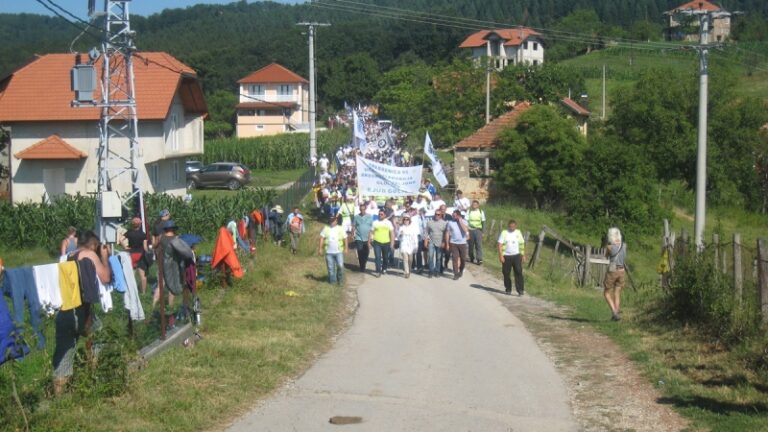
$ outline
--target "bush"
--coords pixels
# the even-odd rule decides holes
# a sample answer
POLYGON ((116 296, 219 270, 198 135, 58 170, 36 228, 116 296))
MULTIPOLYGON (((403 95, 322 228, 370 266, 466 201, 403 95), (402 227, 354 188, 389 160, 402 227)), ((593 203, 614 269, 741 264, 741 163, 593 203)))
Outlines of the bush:
POLYGON ((735 297, 733 284, 730 276, 719 271, 715 266, 711 250, 699 254, 693 253, 677 258, 665 304, 670 316, 683 323, 696 326, 707 334, 727 344, 742 342, 758 334, 760 328, 758 311, 754 296, 746 295, 740 304, 735 297))

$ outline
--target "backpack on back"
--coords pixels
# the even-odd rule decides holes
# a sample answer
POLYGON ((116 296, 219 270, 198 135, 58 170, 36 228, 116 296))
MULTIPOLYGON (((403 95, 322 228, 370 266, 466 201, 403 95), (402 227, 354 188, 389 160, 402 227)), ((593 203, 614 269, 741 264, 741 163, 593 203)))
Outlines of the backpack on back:
POLYGON ((290 230, 291 232, 296 234, 301 233, 302 229, 302 220, 298 215, 294 215, 291 220, 290 223, 290 230))

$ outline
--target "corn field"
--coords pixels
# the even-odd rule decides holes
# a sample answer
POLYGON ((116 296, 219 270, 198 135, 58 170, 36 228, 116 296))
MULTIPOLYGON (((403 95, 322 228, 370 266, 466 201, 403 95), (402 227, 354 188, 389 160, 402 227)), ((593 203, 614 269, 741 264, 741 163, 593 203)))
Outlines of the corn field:
MULTIPOLYGON (((66 235, 67 227, 73 226, 79 230, 93 229, 95 222, 95 198, 86 196, 78 195, 61 197, 50 204, 34 203, 10 204, 6 201, 0 201, 0 242, 6 248, 23 249, 42 246, 56 256, 61 241, 66 235)), ((219 227, 229 219, 239 217, 274 200, 276 193, 271 190, 246 188, 232 194, 228 194, 217 197, 201 197, 186 203, 182 198, 163 194, 145 194, 147 217, 151 222, 156 218, 160 210, 168 208, 182 233, 195 233, 207 239, 213 239, 219 227)), ((134 209, 125 209, 126 221, 135 214, 134 209)))
MULTIPOLYGON (((205 153, 199 157, 204 164, 226 161, 243 163, 252 170, 278 170, 297 169, 308 166, 309 144, 309 135, 304 133, 294 133, 271 136, 239 139, 233 138, 210 140, 205 143, 205 153)), ((337 148, 349 142, 350 138, 350 133, 348 129, 335 129, 327 131, 322 131, 317 134, 317 146, 319 154, 325 153, 329 155, 335 152, 337 148)))

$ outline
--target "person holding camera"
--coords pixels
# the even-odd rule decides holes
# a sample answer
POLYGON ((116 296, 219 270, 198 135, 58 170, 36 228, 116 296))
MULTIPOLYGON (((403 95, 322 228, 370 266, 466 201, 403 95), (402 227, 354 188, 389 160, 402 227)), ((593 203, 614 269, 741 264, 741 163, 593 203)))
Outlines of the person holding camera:
POLYGON ((606 251, 606 255, 609 260, 608 270, 603 282, 604 290, 604 296, 611 310, 612 315, 611 320, 616 321, 621 320, 620 312, 621 292, 625 282, 625 275, 626 245, 618 228, 613 227, 608 230, 606 251))

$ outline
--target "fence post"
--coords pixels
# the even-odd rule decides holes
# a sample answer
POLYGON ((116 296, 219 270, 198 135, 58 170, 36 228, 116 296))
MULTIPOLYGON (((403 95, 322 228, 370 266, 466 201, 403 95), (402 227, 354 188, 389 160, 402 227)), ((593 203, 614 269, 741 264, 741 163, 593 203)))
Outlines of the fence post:
POLYGON ((592 247, 589 245, 585 245, 584 250, 585 251, 584 256, 585 260, 584 261, 584 268, 582 282, 582 286, 588 287, 591 280, 591 266, 590 262, 592 251, 592 247))
POLYGON ((737 304, 741 304, 743 297, 743 273, 741 251, 741 241, 739 232, 733 235, 733 278, 735 293, 735 297, 737 304))
POLYGON ((543 247, 543 242, 546 234, 544 230, 542 230, 539 235, 538 237, 538 241, 535 248, 533 256, 529 265, 529 268, 532 269, 534 268, 542 247, 543 247))
POLYGON ((762 322, 764 325, 768 323, 768 246, 765 239, 757 239, 758 252, 757 256, 758 278, 758 288, 761 311, 762 322))
POLYGON ((716 272, 717 270, 718 272, 720 263, 719 262, 719 255, 720 243, 719 234, 715 233, 713 234, 714 260, 714 267, 716 272))
POLYGON ((560 241, 558 240, 557 240, 555 245, 553 254, 551 262, 551 271, 555 271, 554 270, 556 266, 556 260, 559 254, 560 241))
POLYGON ((688 233, 686 229, 682 227, 681 232, 681 249, 680 247, 681 252, 681 256, 685 256, 687 254, 688 248, 688 233))

